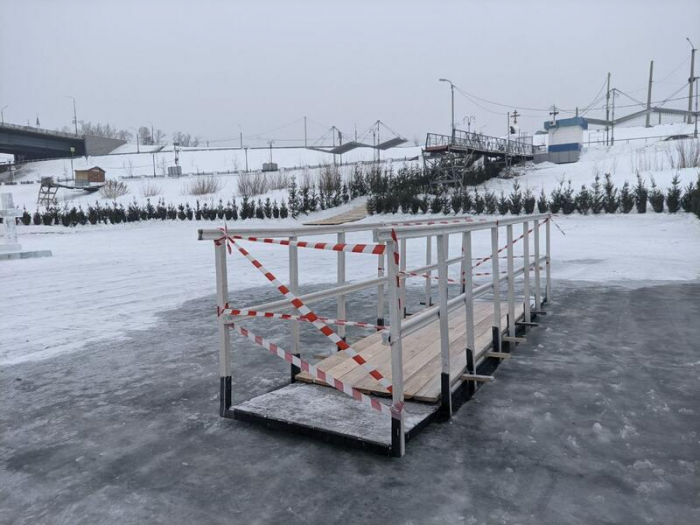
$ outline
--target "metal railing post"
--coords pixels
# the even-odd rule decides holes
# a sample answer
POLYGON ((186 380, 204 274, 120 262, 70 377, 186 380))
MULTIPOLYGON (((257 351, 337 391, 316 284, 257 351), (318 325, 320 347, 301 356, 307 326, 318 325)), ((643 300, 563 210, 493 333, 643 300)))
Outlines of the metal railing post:
POLYGON ((500 296, 498 245, 499 240, 498 230, 498 226, 491 228, 492 262, 492 280, 493 300, 492 347, 493 351, 497 352, 501 352, 501 319, 500 296))
POLYGON ((460 267, 460 279, 461 287, 460 285, 461 293, 465 293, 466 289, 466 276, 467 268, 471 268, 471 261, 467 261, 467 260, 464 256, 466 237, 465 233, 462 236, 462 250, 461 248, 463 258, 460 267))
POLYGON ((545 275, 546 281, 545 302, 549 303, 551 296, 551 229, 550 225, 551 221, 551 217, 545 220, 546 229, 545 233, 546 277, 545 275))
MULTIPOLYGON (((346 274, 346 267, 345 252, 340 250, 337 254, 337 283, 339 286, 345 284, 346 274)), ((339 295, 337 298, 337 319, 346 319, 346 304, 344 295, 339 295)), ((345 326, 339 325, 337 328, 338 335, 344 340, 346 339, 346 331, 345 326)), ((345 233, 340 231, 337 235, 337 244, 345 244, 345 233)))
POLYGON ((451 417, 452 413, 450 370, 450 349, 448 315, 448 293, 447 278, 448 280, 447 254, 445 246, 447 235, 441 233, 437 238, 438 274, 439 304, 439 326, 442 369, 441 374, 441 412, 443 416, 451 417))
MULTIPOLYGON (((514 282, 515 278, 514 273, 514 268, 513 253, 514 249, 513 244, 513 227, 510 223, 506 228, 507 232, 507 275, 508 327, 508 336, 511 338, 515 337, 515 312, 514 289, 514 282)), ((510 352, 514 351, 515 343, 510 339, 508 347, 510 352)))
MULTIPOLYGON (((429 270, 426 272, 427 276, 425 284, 425 308, 432 306, 431 290, 432 286, 432 271, 429 270)), ((432 265, 432 237, 427 235, 426 242, 426 266, 432 265)))
POLYGON ((221 242, 215 245, 215 261, 217 304, 218 336, 219 342, 219 364, 220 386, 220 417, 228 417, 229 410, 232 404, 231 359, 231 353, 230 332, 223 319, 219 314, 223 308, 226 308, 228 300, 227 268, 226 263, 227 259, 226 246, 226 242, 221 242))
MULTIPOLYGON (((466 367, 467 373, 472 375, 476 374, 475 359, 474 309, 473 294, 473 281, 471 267, 472 253, 471 232, 465 232, 462 237, 462 241, 464 262, 467 269, 464 275, 465 287, 466 330, 467 341, 466 348, 466 367)), ((468 386, 470 394, 475 391, 476 382, 470 381, 468 386)))
POLYGON ((399 301, 400 297, 398 288, 399 282, 399 269, 394 258, 394 253, 399 249, 394 240, 387 242, 388 281, 389 299, 390 331, 391 364, 392 380, 392 408, 394 413, 398 412, 400 417, 392 417, 391 424, 391 448, 393 457, 402 457, 405 453, 404 413, 403 408, 404 401, 403 386, 403 367, 401 333, 402 305, 399 301))
POLYGON ((538 311, 542 308, 541 295, 540 260, 540 238, 539 231, 540 225, 539 220, 535 220, 533 227, 534 236, 533 240, 534 246, 534 260, 535 264, 534 268, 535 290, 535 302, 536 304, 535 309, 538 311))
POLYGON ((402 277, 402 285, 400 289, 401 304, 402 304, 403 309, 402 315, 404 319, 407 315, 406 298, 406 289, 407 277, 405 273, 406 267, 406 251, 407 253, 406 239, 402 239, 399 241, 400 247, 400 269, 402 277))
POLYGON ((523 222, 523 244, 524 272, 523 291, 525 300, 524 303, 524 319, 526 323, 531 323, 530 283, 530 266, 529 233, 529 223, 527 220, 523 222))
MULTIPOLYGON (((384 285, 382 281, 377 287, 377 326, 385 326, 384 317, 384 285)), ((387 253, 378 255, 377 276, 380 278, 384 277, 385 268, 384 263, 386 259, 387 253)))
MULTIPOLYGON (((288 254, 289 256, 289 288, 296 296, 299 293, 298 272, 298 247, 290 245, 288 254)), ((298 322, 293 322, 290 327, 291 331, 291 351, 296 357, 300 357, 299 344, 300 327, 298 322)), ((301 372, 298 366, 291 364, 291 383, 295 382, 296 375, 301 372)), ((296 241, 298 237, 289 237, 289 241, 296 241)), ((299 314, 298 310, 294 309, 294 313, 299 314)))

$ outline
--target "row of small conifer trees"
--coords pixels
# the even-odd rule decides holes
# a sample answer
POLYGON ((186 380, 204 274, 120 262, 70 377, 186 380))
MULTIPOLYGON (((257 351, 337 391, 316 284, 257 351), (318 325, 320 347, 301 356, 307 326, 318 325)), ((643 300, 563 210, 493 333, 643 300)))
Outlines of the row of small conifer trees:
POLYGON ((502 190, 498 196, 494 191, 462 188, 451 192, 443 189, 435 194, 426 193, 421 195, 392 187, 391 180, 383 192, 369 196, 367 207, 370 214, 400 212, 410 214, 426 213, 463 214, 527 214, 547 212, 569 214, 576 212, 583 214, 617 213, 629 213, 634 209, 639 213, 646 213, 649 205, 654 212, 660 213, 666 210, 672 214, 679 211, 694 212, 700 217, 700 173, 697 185, 692 182, 682 189, 678 175, 674 176, 670 187, 663 191, 651 177, 650 186, 638 173, 636 183, 633 187, 626 180, 619 190, 612 181, 610 174, 606 174, 602 182, 598 174, 590 188, 584 184, 577 193, 571 182, 562 181, 548 196, 542 189, 537 196, 529 187, 524 190, 516 179, 508 196, 502 190))

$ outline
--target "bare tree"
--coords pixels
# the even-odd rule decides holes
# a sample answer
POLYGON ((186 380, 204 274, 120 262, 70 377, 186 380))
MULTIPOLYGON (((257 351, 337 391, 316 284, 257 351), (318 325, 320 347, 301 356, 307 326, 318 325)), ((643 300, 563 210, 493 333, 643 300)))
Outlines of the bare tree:
POLYGON ((139 141, 143 145, 153 145, 153 140, 151 136, 150 129, 145 126, 141 126, 138 130, 139 141))
POLYGON ((154 138, 153 136, 154 143, 159 145, 163 144, 164 140, 166 136, 165 132, 164 132, 160 129, 156 129, 154 132, 154 138))
POLYGON ((191 146, 191 141, 192 141, 190 133, 184 133, 180 131, 175 131, 172 135, 173 142, 178 144, 183 147, 187 147, 191 146))

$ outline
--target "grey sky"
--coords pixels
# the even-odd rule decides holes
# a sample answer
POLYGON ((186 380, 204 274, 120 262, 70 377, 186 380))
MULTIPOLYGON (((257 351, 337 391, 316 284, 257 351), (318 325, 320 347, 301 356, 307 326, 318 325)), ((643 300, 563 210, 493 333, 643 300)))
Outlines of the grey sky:
MULTIPOLYGON (((585 107, 597 94, 610 70, 614 86, 644 100, 650 58, 655 60, 655 78, 665 80, 655 85, 653 100, 664 99, 688 79, 690 47, 684 38, 688 36, 700 47, 700 1, 494 1, 484 2, 274 1, 102 1, 0 0, 0 107, 8 105, 4 120, 23 124, 39 115, 42 127, 59 128, 72 122, 71 94, 77 99, 78 119, 112 124, 124 128, 151 122, 168 133, 180 129, 213 141, 237 137, 239 123, 247 137, 307 116, 316 122, 352 133, 355 121, 360 132, 378 118, 406 137, 423 139, 425 132, 449 130, 449 86, 436 80, 446 76, 465 91, 490 100, 531 108, 546 108, 554 103, 563 108, 585 107)), ((490 113, 458 93, 456 97, 456 116, 476 115, 475 129, 502 134, 506 116, 490 113)), ((547 113, 523 109, 523 130, 539 130, 547 113)), ((270 138, 302 137, 302 123, 266 135, 270 138)), ((309 136, 316 137, 324 130, 309 122, 309 136)), ((491 111, 504 112, 510 109, 482 104, 491 111)), ((620 98, 617 104, 631 104, 630 99, 620 98)))

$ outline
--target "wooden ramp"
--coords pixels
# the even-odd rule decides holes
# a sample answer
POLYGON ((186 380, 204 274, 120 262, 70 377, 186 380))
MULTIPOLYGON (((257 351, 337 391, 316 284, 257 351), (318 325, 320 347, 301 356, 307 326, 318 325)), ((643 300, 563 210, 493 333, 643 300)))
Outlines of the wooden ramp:
POLYGON ((338 225, 363 219, 367 216, 366 204, 362 204, 345 212, 323 219, 316 221, 304 223, 304 225, 338 225))
MULTIPOLYGON (((433 323, 404 338, 402 344, 404 370, 404 394, 406 399, 428 402, 437 402, 440 397, 440 380, 441 366, 439 323, 437 318, 433 323)), ((379 385, 367 372, 344 352, 339 352, 317 363, 319 369, 363 392, 389 396, 388 391, 379 385)), ((466 313, 464 307, 454 310, 449 316, 449 329, 451 377, 455 378, 463 373, 466 363, 466 313)), ((391 354, 390 347, 382 343, 381 333, 377 332, 351 345, 364 359, 376 367, 391 382, 391 354)), ((491 302, 475 302, 474 323, 475 327, 476 365, 481 359, 492 343, 493 307, 491 302)), ((324 384, 303 372, 295 376, 298 380, 311 383, 324 384)), ((524 308, 522 303, 516 303, 515 313, 516 321, 522 316, 524 308)), ((507 323, 505 311, 500 322, 504 334, 507 323)))

